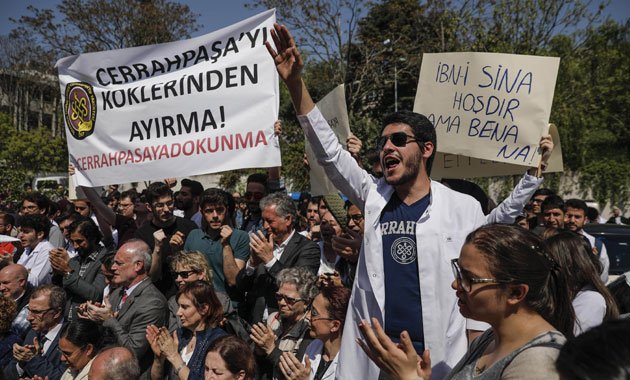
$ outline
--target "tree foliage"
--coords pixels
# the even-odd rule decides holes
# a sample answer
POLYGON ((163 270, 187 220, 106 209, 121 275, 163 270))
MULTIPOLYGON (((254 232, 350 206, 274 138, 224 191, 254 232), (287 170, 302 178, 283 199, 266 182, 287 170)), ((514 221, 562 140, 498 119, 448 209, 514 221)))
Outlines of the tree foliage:
POLYGON ((65 140, 59 137, 51 138, 49 131, 43 128, 27 131, 18 131, 12 124, 8 115, 0 113, 0 133, 3 137, 0 141, 0 193, 13 200, 21 194, 23 184, 29 181, 35 174, 45 172, 65 172, 67 168, 67 159, 68 155, 65 140))
POLYGON ((65 56, 82 53, 123 48, 174 41, 190 37, 191 33, 198 30, 197 15, 192 12, 188 6, 171 1, 163 0, 144 1, 134 0, 63 0, 57 7, 57 13, 63 18, 58 21, 52 9, 41 9, 31 6, 27 8, 31 14, 23 16, 16 20, 11 20, 18 25, 10 34, 10 38, 28 50, 35 48, 37 55, 30 54, 26 57, 31 65, 37 64, 36 56, 47 58, 44 63, 50 72, 55 59, 65 56))

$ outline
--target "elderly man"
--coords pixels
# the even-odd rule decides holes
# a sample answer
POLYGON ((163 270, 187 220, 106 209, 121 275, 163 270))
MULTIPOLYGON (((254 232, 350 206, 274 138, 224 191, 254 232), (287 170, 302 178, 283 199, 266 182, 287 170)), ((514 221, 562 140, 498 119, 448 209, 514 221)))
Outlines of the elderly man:
POLYGON ((145 330, 147 325, 165 326, 168 310, 165 297, 153 284, 147 273, 151 265, 151 251, 146 243, 138 239, 131 239, 118 250, 114 258, 112 283, 117 287, 102 304, 87 302, 80 307, 79 316, 90 319, 96 322, 102 322, 104 326, 112 330, 119 344, 133 351, 139 360, 140 367, 143 373, 143 378, 148 378, 153 355, 145 336, 145 330))
POLYGON ((260 201, 261 216, 265 232, 259 231, 250 235, 251 255, 245 266, 237 275, 236 284, 239 291, 246 295, 245 301, 239 305, 239 313, 252 324, 263 320, 265 316, 278 309, 275 293, 277 291, 276 276, 281 269, 292 267, 306 267, 316 274, 319 267, 320 250, 316 243, 309 240, 295 231, 294 227, 297 214, 296 208, 290 197, 279 193, 274 193, 267 196, 260 201))
POLYGON ((57 348, 63 323, 63 312, 65 304, 65 292, 59 287, 51 284, 40 286, 33 291, 29 301, 27 318, 31 325, 31 329, 26 337, 24 346, 16 344, 13 347, 13 359, 4 369, 4 377, 9 380, 16 380, 20 378, 30 378, 36 376, 46 377, 50 380, 59 380, 66 368, 65 364, 61 362, 61 351, 57 348))
POLYGON ((118 380, 122 379, 129 380, 137 380, 140 376, 140 370, 137 360, 132 351, 124 347, 115 347, 104 350, 95 357, 87 377, 91 380, 118 380))
POLYGON ((24 266, 17 264, 11 264, 0 270, 0 293, 6 297, 14 300, 17 304, 17 314, 12 323, 12 329, 23 338, 31 326, 27 319, 28 311, 27 305, 34 288, 27 280, 28 276, 28 271, 24 266))

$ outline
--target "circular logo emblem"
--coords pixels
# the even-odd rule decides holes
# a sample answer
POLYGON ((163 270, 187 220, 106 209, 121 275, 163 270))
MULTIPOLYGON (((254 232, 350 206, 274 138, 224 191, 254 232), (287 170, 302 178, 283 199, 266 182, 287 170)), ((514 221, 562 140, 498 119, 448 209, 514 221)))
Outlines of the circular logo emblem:
POLYGON ((70 132, 75 139, 81 140, 92 134, 94 130, 96 115, 96 98, 94 94, 92 86, 84 82, 69 83, 66 87, 65 102, 65 115, 66 123, 70 132))
POLYGON ((394 260, 400 264, 409 264, 415 261, 417 256, 416 247, 415 241, 408 237, 400 237, 394 241, 391 249, 391 253, 394 260))

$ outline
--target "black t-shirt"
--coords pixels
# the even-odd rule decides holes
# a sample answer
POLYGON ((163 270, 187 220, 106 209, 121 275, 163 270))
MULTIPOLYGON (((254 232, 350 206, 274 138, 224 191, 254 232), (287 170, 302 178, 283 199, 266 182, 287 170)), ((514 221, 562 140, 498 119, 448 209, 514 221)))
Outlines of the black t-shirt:
POLYGON ((185 241, 188 234, 197 227, 195 223, 187 219, 176 216, 174 223, 166 227, 161 227, 157 226, 150 221, 145 222, 135 233, 135 237, 147 242, 152 252, 155 247, 153 233, 161 229, 163 230, 166 237, 162 242, 163 246, 161 251, 162 265, 162 277, 159 281, 155 282, 155 286, 163 293, 167 299, 176 293, 175 283, 170 270, 170 260, 172 256, 171 248, 169 242, 172 236, 178 231, 184 234, 183 240, 185 241))

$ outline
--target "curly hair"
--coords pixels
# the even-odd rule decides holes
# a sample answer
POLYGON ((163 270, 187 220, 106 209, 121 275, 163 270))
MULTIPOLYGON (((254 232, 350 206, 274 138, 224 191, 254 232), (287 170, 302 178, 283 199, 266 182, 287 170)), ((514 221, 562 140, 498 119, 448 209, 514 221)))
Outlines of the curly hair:
POLYGON ((343 322, 345 321, 346 314, 351 294, 351 290, 342 286, 328 286, 321 288, 320 295, 325 298, 328 303, 327 310, 331 318, 343 322))
POLYGON ((17 304, 13 299, 0 295, 0 336, 5 335, 10 330, 13 319, 17 316, 17 304))
POLYGON ((319 291, 316 285, 317 281, 317 276, 304 267, 294 267, 290 268, 285 268, 279 272, 276 278, 277 286, 280 287, 281 285, 286 283, 295 285, 300 296, 304 300, 306 304, 310 304, 319 291))
POLYGON ((176 272, 177 264, 183 267, 187 267, 194 271, 204 274, 208 282, 212 283, 213 277, 213 272, 211 268, 205 255, 199 251, 182 251, 173 256, 171 263, 171 268, 172 272, 176 272))

